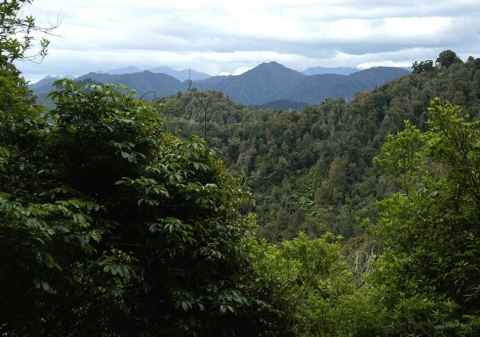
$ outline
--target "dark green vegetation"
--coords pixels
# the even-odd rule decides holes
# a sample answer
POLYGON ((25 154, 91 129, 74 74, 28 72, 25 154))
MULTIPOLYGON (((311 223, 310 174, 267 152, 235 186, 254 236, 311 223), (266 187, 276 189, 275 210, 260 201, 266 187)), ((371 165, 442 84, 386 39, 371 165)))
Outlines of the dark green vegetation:
POLYGON ((108 86, 78 85, 68 80, 58 84, 58 89, 52 96, 57 108, 48 113, 35 105, 25 84, 11 64, 1 63, 0 147, 0 309, 0 334, 10 336, 182 336, 262 335, 264 330, 274 332, 279 324, 269 327, 280 316, 261 300, 269 295, 250 288, 247 277, 252 266, 242 248, 249 229, 248 222, 240 216, 240 209, 250 203, 249 195, 241 191, 236 180, 226 173, 222 164, 201 141, 182 141, 164 131, 157 112, 143 103, 108 86))
POLYGON ((35 27, 33 19, 18 19, 18 11, 30 1, 13 0, 0 3, 0 206, 0 336, 89 336, 122 337, 136 336, 249 337, 254 336, 309 337, 477 337, 480 333, 480 122, 478 116, 480 97, 480 60, 471 58, 464 64, 451 50, 441 54, 436 64, 427 61, 415 64, 414 74, 369 93, 357 96, 351 103, 334 99, 297 113, 246 108, 230 102, 221 93, 192 91, 153 103, 145 102, 116 87, 60 80, 51 96, 56 108, 48 112, 38 104, 12 62, 24 57, 30 41, 16 38, 15 29, 25 24, 35 27), (257 200, 256 207, 247 189, 252 189, 257 200))
POLYGON ((2 192, 0 200, 2 227, 2 265, 0 280, 3 291, 0 301, 3 310, 0 331, 22 336, 113 335, 154 335, 183 336, 194 330, 199 335, 250 334, 262 325, 250 313, 263 310, 241 283, 249 268, 247 257, 241 253, 242 241, 247 229, 240 217, 239 211, 244 203, 248 204, 248 195, 241 192, 235 180, 225 173, 221 163, 200 141, 183 142, 163 131, 157 113, 132 97, 122 95, 108 87, 91 86, 81 87, 65 81, 53 96, 58 108, 45 116, 34 110, 20 120, 2 123, 2 192), (9 135, 8 130, 20 130, 9 135))
MULTIPOLYGON (((390 68, 380 67, 356 72, 350 75, 328 74, 309 76, 285 67, 275 62, 261 64, 255 68, 241 75, 235 76, 216 76, 201 80, 195 80, 191 83, 187 81, 181 81, 170 75, 176 75, 166 71, 170 74, 156 73, 156 70, 123 74, 91 73, 81 76, 78 80, 89 80, 99 83, 122 84, 136 91, 139 97, 149 100, 153 100, 173 95, 179 92, 185 91, 191 86, 200 90, 210 90, 222 92, 236 102, 253 106, 264 105, 278 107, 294 108, 319 103, 328 97, 338 97, 350 99, 359 92, 373 89, 407 74, 409 71, 399 68, 390 68)), ((53 90, 51 78, 47 78, 32 86, 32 90, 45 100, 45 94, 53 90)))
POLYGON ((391 192, 394 185, 372 166, 372 160, 388 135, 404 128, 404 121, 408 120, 421 129, 425 130, 426 112, 433 98, 438 97, 464 107, 469 114, 476 115, 480 109, 480 74, 479 61, 472 59, 465 63, 459 62, 447 68, 443 67, 405 77, 370 93, 357 96, 351 103, 340 100, 328 100, 319 106, 306 108, 302 111, 290 112, 253 109, 234 104, 219 93, 190 92, 161 100, 157 106, 162 114, 169 116, 168 121, 172 131, 177 130, 183 136, 194 134, 203 135, 205 114, 207 113, 207 140, 212 147, 220 152, 229 167, 247 177, 247 182, 256 196, 259 221, 265 228, 265 234, 272 239, 291 238, 301 229, 313 235, 333 231, 347 237, 363 233, 365 220, 376 220, 377 213, 374 203, 391 192))

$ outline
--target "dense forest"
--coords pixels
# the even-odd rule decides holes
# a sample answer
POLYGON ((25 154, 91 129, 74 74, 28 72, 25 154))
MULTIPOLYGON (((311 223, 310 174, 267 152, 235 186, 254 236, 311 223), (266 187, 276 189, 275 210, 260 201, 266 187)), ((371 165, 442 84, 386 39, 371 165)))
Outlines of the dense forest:
MULTIPOLYGON (((0 3, 0 336, 217 337, 475 337, 480 336, 480 59, 461 60, 452 50, 443 51, 436 60, 414 62, 413 73, 375 90, 356 95, 352 100, 328 99, 318 106, 295 110, 245 107, 232 102, 220 92, 192 90, 152 102, 139 99, 134 93, 113 85, 67 80, 56 81, 50 110, 41 105, 14 64, 29 57, 36 37, 48 31, 37 26, 34 18, 20 15, 30 0, 7 0, 0 3)), ((39 57, 47 56, 48 41, 41 39, 39 57)))
POLYGON ((467 113, 475 116, 480 110, 480 60, 470 59, 465 63, 456 58, 450 66, 448 51, 439 58, 438 67, 425 70, 417 67, 415 73, 368 93, 359 94, 352 102, 328 99, 319 106, 306 108, 302 111, 263 110, 244 107, 233 103, 220 93, 194 91, 163 99, 158 102, 158 110, 164 116, 171 130, 184 137, 194 134, 204 137, 212 148, 217 150, 230 168, 246 177, 246 183, 254 193, 257 204, 256 211, 268 237, 275 240, 294 237, 300 229, 314 236, 329 231, 348 237, 356 236, 365 232, 365 220, 375 221, 376 215, 375 203, 396 189, 396 185, 373 166, 373 159, 389 134, 394 134, 403 129, 407 120, 422 130, 426 129, 427 111, 432 99, 438 98, 464 107, 467 113))

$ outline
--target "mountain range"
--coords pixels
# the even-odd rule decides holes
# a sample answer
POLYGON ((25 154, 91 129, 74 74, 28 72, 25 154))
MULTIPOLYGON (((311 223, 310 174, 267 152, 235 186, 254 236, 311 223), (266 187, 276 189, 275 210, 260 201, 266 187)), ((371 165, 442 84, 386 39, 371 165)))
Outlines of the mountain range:
MULTIPOLYGON (((205 91, 220 91, 233 100, 244 105, 294 107, 319 104, 327 98, 343 98, 349 100, 356 94, 363 91, 369 91, 410 73, 403 68, 383 67, 376 67, 347 74, 332 73, 324 68, 312 68, 309 73, 325 71, 319 74, 310 75, 290 69, 276 62, 260 63, 260 65, 240 75, 220 76, 215 76, 194 80, 190 85, 188 81, 182 79, 180 72, 166 74, 170 68, 159 68, 146 71, 135 71, 139 69, 130 67, 105 73, 92 72, 77 78, 77 80, 90 80, 101 83, 123 84, 136 91, 138 96, 147 99, 156 99, 172 95, 190 88, 205 91), (128 71, 128 73, 119 73, 119 71, 128 71)), ((45 96, 51 89, 55 78, 48 77, 30 86, 38 96, 45 96)), ((348 68, 329 68, 336 72, 344 71, 348 68)))
MULTIPOLYGON (((211 75, 191 69, 176 70, 166 66, 162 66, 158 67, 145 69, 134 66, 129 66, 125 67, 117 68, 106 71, 100 71, 100 73, 105 73, 113 75, 120 75, 141 72, 146 70, 155 73, 161 73, 169 75, 176 78, 181 81, 190 80, 197 81, 209 78, 211 75)), ((314 75, 330 74, 349 75, 360 70, 358 68, 348 67, 311 67, 304 70, 302 73, 309 76, 314 75)))
MULTIPOLYGON (((177 70, 164 66, 152 68, 146 70, 153 73, 160 73, 164 74, 169 75, 181 81, 191 80, 195 81, 202 80, 209 78, 211 75, 191 69, 177 70)), ((142 72, 145 70, 138 67, 134 66, 127 66, 129 67, 118 68, 100 72, 103 73, 113 75, 123 75, 142 72)))
POLYGON ((311 67, 311 68, 304 69, 303 74, 311 76, 312 75, 334 74, 343 75, 349 75, 358 71, 360 70, 358 68, 348 67, 311 67))

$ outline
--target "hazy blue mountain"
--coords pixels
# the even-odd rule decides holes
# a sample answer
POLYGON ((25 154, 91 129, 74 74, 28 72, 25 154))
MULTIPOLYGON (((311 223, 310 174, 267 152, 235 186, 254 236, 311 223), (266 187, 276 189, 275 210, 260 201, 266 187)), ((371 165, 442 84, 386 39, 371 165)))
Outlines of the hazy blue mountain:
POLYGON ((121 75, 135 73, 143 71, 139 68, 134 66, 127 66, 129 67, 125 67, 113 69, 105 72, 106 74, 115 75, 121 75))
POLYGON ((102 73, 89 73, 78 78, 78 80, 90 80, 101 83, 122 84, 136 91, 138 96, 147 99, 154 99, 173 95, 180 91, 185 90, 185 84, 170 75, 154 73, 149 71, 119 75, 113 75, 102 73))
POLYGON ((318 104, 328 98, 341 98, 350 99, 354 94, 366 89, 366 86, 361 82, 344 75, 325 74, 323 75, 316 75, 307 77, 287 94, 286 99, 300 102, 304 102, 313 105, 318 104))
POLYGON ((197 81, 206 79, 210 77, 211 77, 211 75, 201 72, 196 71, 192 69, 193 70, 184 69, 186 70, 175 70, 171 68, 167 67, 156 67, 148 70, 154 73, 161 73, 172 76, 181 81, 185 81, 189 79, 193 81, 197 81))
MULTIPOLYGON (((181 70, 176 70, 166 66, 162 66, 153 68, 146 70, 155 73, 159 73, 171 76, 181 81, 185 81, 189 79, 189 78, 193 81, 203 80, 211 77, 211 75, 201 72, 192 69, 192 70, 187 69, 181 70)), ((106 71, 98 72, 99 73, 104 73, 112 75, 122 75, 142 72, 144 70, 138 67, 134 66, 128 66, 126 67, 118 68, 106 71)))
POLYGON ((303 102, 314 105, 318 104, 328 98, 343 98, 349 100, 356 94, 363 91, 370 91, 389 82, 409 74, 407 70, 401 68, 381 67, 376 67, 356 72, 350 75, 344 75, 328 74, 309 76, 297 86, 289 92, 285 99, 299 102, 303 102))
MULTIPOLYGON (((350 99, 359 92, 372 90, 386 83, 408 74, 407 70, 401 68, 379 67, 359 71, 349 75, 327 74, 309 76, 286 67, 276 62, 268 62, 260 65, 240 75, 232 76, 216 76, 193 82, 193 87, 199 90, 219 91, 223 93, 234 101, 245 105, 264 106, 269 106, 273 108, 299 108, 306 104, 311 105, 319 104, 327 98, 340 98, 350 99)), ((79 78, 79 80, 89 79, 101 83, 123 84, 136 91, 139 97, 147 99, 154 99, 173 95, 188 88, 187 81, 181 81, 171 75, 149 71, 115 75, 104 73, 90 73, 79 78)), ((55 79, 47 78, 31 86, 37 96, 42 97, 51 90, 51 85, 55 79)))
POLYGON ((256 67, 240 75, 234 76, 227 76, 213 77, 203 81, 194 82, 194 87, 203 90, 213 90, 220 91, 235 101, 247 105, 260 105, 284 98, 287 93, 307 77, 301 73, 286 67, 276 62, 271 62, 267 63, 263 63, 256 67))
POLYGON ((366 90, 372 90, 382 85, 397 79, 410 73, 407 69, 403 68, 389 67, 375 67, 360 71, 359 71, 350 75, 351 79, 359 80, 367 86, 366 90))
POLYGON ((349 75, 358 71, 358 69, 357 68, 349 67, 311 67, 303 71, 303 74, 310 76, 317 75, 330 74, 345 75, 349 75))
POLYGON ((42 94, 46 94, 50 93, 53 89, 53 85, 55 81, 56 81, 61 78, 60 77, 48 76, 39 81, 30 85, 30 87, 37 95, 42 94))
POLYGON ((213 77, 203 81, 195 82, 194 86, 201 90, 212 90, 221 91, 235 101, 247 105, 269 105, 287 107, 296 107, 299 103, 318 104, 327 98, 340 98, 351 99, 357 92, 371 90, 388 82, 408 74, 405 69, 399 68, 378 67, 356 72, 350 75, 325 74, 321 75, 308 76, 288 68, 276 62, 262 64, 243 74, 236 76, 227 76, 213 77), (292 102, 292 106, 288 106, 287 102, 292 102))

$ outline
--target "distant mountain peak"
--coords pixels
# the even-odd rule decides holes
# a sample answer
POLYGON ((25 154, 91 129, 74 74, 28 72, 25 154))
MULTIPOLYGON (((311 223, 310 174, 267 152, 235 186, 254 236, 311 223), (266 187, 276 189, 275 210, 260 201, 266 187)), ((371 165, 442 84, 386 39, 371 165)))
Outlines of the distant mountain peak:
POLYGON ((261 64, 273 66, 278 66, 285 67, 285 66, 276 61, 266 61, 268 62, 264 62, 261 64))
POLYGON ((291 75, 296 77, 300 76, 304 77, 302 76, 304 75, 297 71, 287 67, 286 66, 275 61, 269 61, 271 62, 266 62, 262 63, 241 75, 240 76, 244 75, 259 74, 265 73, 272 74, 291 74, 291 75))
POLYGON ((141 68, 134 66, 127 66, 121 68, 113 69, 108 71, 92 72, 97 74, 102 73, 100 74, 119 75, 123 75, 148 72, 156 74, 163 74, 171 76, 179 80, 180 81, 184 81, 190 79, 194 81, 206 79, 212 76, 208 74, 191 69, 177 70, 171 68, 167 66, 160 66, 152 68, 141 68))
MULTIPOLYGON (((402 68, 379 67, 358 71, 350 75, 328 74, 308 76, 274 61, 263 63, 252 69, 242 74, 234 76, 216 76, 196 81, 193 76, 193 71, 184 70, 183 76, 190 76, 193 81, 193 87, 199 90, 213 90, 222 92, 236 102, 248 105, 261 105, 268 104, 272 107, 295 107, 299 108, 305 104, 318 104, 328 97, 338 97, 350 99, 357 93, 361 91, 370 90, 410 73, 402 68)), ((88 79, 101 83, 112 83, 123 84, 135 90, 139 96, 151 99, 173 95, 189 88, 188 83, 179 79, 175 75, 149 69, 134 73, 113 75, 105 73, 92 73, 79 77, 78 81, 88 79)), ((52 90, 52 83, 54 79, 49 78, 31 86, 36 93, 47 93, 52 90)), ((180 71, 176 71, 177 76, 180 71)))
POLYGON ((112 75, 121 75, 139 72, 143 71, 141 69, 135 66, 128 66, 126 67, 118 68, 107 71, 105 73, 112 75))
POLYGON ((275 61, 271 61, 267 62, 264 62, 253 68, 252 70, 257 69, 265 68, 278 69, 283 69, 294 70, 287 67, 282 64, 275 61))

